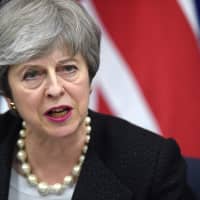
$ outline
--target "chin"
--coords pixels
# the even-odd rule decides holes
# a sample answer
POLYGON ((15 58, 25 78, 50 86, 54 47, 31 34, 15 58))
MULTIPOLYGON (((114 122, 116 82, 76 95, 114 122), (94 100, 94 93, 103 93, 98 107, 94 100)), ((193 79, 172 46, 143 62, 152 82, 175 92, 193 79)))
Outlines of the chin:
POLYGON ((69 131, 57 131, 59 130, 52 132, 48 132, 47 135, 51 137, 60 138, 66 137, 75 134, 73 132, 69 131))
POLYGON ((64 137, 72 135, 76 133, 76 129, 75 127, 71 127, 67 126, 68 127, 61 127, 53 128, 49 131, 47 131, 47 133, 49 136, 58 137, 64 137))

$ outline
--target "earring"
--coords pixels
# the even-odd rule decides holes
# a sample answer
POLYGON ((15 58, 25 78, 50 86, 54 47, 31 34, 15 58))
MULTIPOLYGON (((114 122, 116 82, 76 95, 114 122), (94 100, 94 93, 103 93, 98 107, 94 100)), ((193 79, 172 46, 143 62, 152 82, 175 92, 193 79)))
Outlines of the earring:
POLYGON ((10 102, 10 106, 12 110, 16 110, 16 107, 14 102, 10 102))

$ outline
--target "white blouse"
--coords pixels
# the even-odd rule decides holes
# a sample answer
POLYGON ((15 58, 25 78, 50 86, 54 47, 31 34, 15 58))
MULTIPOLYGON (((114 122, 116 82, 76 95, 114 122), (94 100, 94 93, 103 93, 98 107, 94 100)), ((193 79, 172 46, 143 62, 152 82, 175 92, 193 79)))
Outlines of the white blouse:
POLYGON ((71 188, 67 188, 62 195, 55 195, 41 196, 38 192, 35 187, 33 187, 28 184, 26 179, 15 171, 15 169, 12 169, 11 173, 11 177, 9 193, 9 200, 71 200, 75 187, 75 185, 74 184, 71 188))

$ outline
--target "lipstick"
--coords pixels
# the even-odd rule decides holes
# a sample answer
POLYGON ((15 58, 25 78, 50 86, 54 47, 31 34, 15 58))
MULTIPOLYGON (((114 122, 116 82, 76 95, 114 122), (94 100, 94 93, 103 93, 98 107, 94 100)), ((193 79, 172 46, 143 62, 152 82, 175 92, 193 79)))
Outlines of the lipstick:
POLYGON ((53 122, 59 123, 63 122, 67 120, 71 117, 72 113, 72 107, 68 106, 63 106, 63 105, 61 106, 53 107, 49 109, 49 110, 45 112, 45 117, 46 115, 47 119, 53 122))

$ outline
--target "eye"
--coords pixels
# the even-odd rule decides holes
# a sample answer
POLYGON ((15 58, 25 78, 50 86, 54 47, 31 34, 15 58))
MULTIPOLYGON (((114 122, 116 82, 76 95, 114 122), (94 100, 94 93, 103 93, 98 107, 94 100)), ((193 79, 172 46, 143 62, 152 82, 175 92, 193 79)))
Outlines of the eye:
POLYGON ((34 69, 29 69, 29 70, 25 72, 23 76, 23 80, 33 80, 38 78, 42 73, 41 71, 34 69))
POLYGON ((60 66, 57 68, 57 72, 61 78, 62 76, 62 78, 67 81, 71 81, 75 79, 77 77, 79 69, 77 65, 72 64, 68 64, 66 65, 60 66))
POLYGON ((44 79, 45 75, 45 71, 41 69, 37 68, 31 68, 27 69, 24 73, 22 78, 23 84, 26 88, 33 89, 34 89, 40 86, 44 79))
POLYGON ((71 78, 75 76, 76 75, 78 71, 78 67, 77 66, 72 64, 67 64, 69 65, 59 66, 57 69, 57 73, 65 79, 71 78))
POLYGON ((62 67, 62 71, 68 73, 72 73, 76 72, 78 68, 74 65, 66 65, 62 67))

